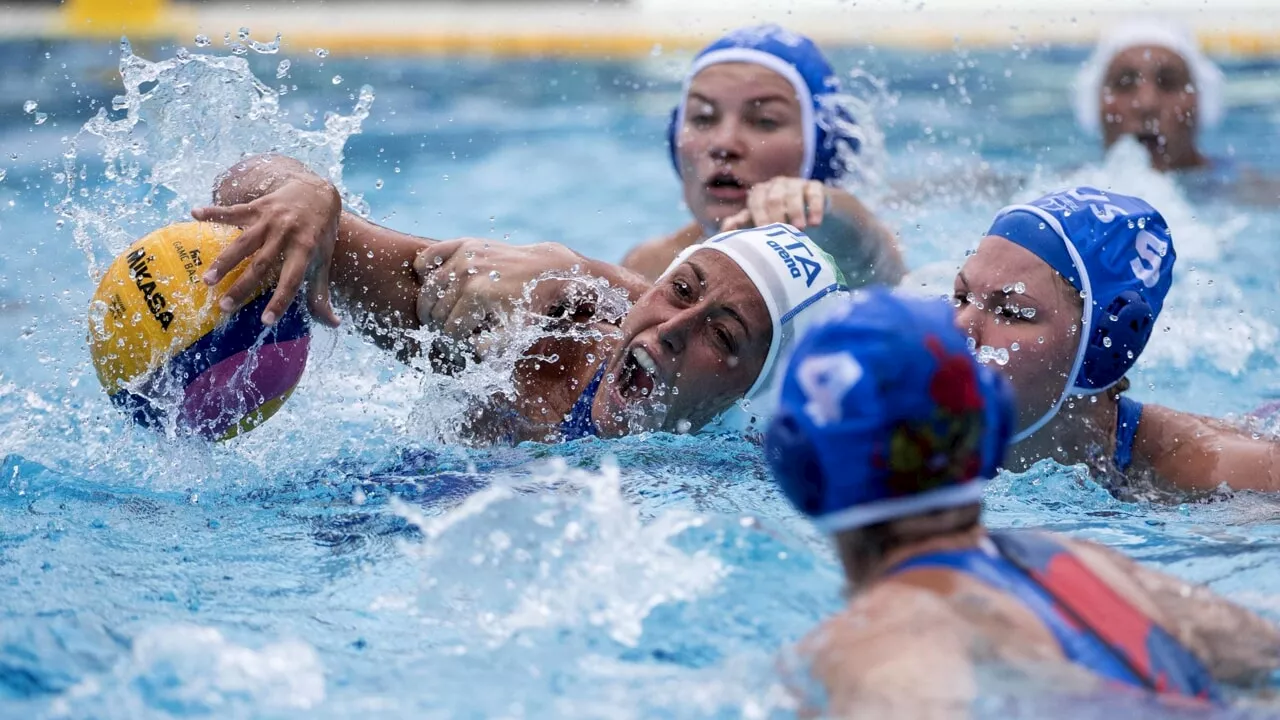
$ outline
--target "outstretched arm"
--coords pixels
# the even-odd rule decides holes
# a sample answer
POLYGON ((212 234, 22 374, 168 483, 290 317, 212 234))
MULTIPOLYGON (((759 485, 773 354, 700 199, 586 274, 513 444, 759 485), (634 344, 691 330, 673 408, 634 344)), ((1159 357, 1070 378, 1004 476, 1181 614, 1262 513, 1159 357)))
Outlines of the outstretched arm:
POLYGON ((258 155, 239 162, 220 177, 214 192, 214 206, 195 209, 192 214, 195 219, 241 226, 245 232, 213 262, 205 280, 211 284, 248 257, 250 264, 219 304, 228 311, 241 305, 257 288, 278 274, 276 289, 262 317, 267 325, 278 319, 301 288, 310 270, 314 272, 307 297, 314 316, 332 327, 340 323, 330 303, 330 282, 349 307, 369 322, 359 322, 361 330, 387 345, 387 330, 418 328, 416 309, 418 283, 412 267, 416 254, 434 242, 383 228, 342 210, 341 200, 334 186, 294 159, 278 155, 258 155))
POLYGON ((1178 411, 1156 405, 1145 405, 1138 429, 1136 449, 1161 478, 1184 490, 1212 490, 1224 483, 1237 490, 1280 491, 1280 442, 1270 438, 1258 437, 1215 419, 1178 411))
POLYGON ((591 279, 602 279, 633 303, 651 284, 636 273, 608 263, 588 258, 556 243, 545 243, 517 246, 481 239, 460 239, 439 242, 419 254, 414 266, 422 285, 416 312, 421 323, 458 341, 471 342, 478 333, 492 328, 499 317, 509 317, 518 305, 533 315, 613 321, 618 319, 603 317, 607 309, 596 307, 601 287, 591 288, 591 279))

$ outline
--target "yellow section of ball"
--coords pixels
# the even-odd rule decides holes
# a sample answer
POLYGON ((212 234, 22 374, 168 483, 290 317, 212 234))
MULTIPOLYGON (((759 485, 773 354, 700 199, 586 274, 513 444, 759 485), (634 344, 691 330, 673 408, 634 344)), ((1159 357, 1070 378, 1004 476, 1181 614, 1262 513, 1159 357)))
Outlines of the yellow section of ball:
POLYGON ((90 307, 89 347, 98 377, 109 394, 117 393, 125 384, 143 377, 225 321, 217 303, 246 267, 243 263, 211 287, 201 279, 211 263, 241 232, 239 228, 209 223, 187 222, 165 226, 141 238, 114 260, 99 284, 90 307))

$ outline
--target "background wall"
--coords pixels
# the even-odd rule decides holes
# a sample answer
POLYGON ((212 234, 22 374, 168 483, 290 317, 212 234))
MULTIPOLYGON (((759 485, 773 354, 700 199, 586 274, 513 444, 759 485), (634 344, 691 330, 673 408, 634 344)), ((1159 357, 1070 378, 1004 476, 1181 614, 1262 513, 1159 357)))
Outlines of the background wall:
POLYGON ((780 22, 828 44, 868 44, 929 48, 1051 42, 1085 44, 1110 20, 1139 14, 1169 17, 1193 26, 1211 51, 1246 54, 1280 52, 1280 22, 1275 0, 982 0, 500 0, 385 0, 370 2, 168 2, 164 0, 68 0, 64 3, 33 0, 0 4, 0 36, 17 37, 101 36, 172 37, 186 41, 200 32, 216 38, 248 25, 258 40, 281 32, 285 45, 324 46, 332 52, 357 54, 478 52, 498 54, 635 55, 696 46, 734 26, 767 21, 780 22))

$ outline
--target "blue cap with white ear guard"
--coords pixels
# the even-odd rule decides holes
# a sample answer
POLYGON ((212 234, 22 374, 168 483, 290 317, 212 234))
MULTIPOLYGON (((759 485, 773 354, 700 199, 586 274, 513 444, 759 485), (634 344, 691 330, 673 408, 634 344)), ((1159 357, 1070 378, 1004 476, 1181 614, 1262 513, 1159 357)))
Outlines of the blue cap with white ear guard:
POLYGON ((1148 341, 1171 285, 1176 257, 1170 231, 1160 212, 1142 199, 1082 186, 1048 194, 1025 205, 1012 205, 999 211, 987 235, 1001 236, 1033 252, 1081 292, 1084 301, 1081 340, 1069 380, 1057 404, 1035 424, 1019 433, 1019 440, 1033 433, 1052 418, 1068 394, 1091 394, 1105 390, 1119 381, 1133 367, 1148 341))
POLYGON ((677 133, 683 124, 690 85, 694 77, 706 67, 722 63, 739 62, 763 66, 786 78, 795 89, 800 104, 805 137, 805 156, 798 176, 823 182, 837 181, 850 171, 838 150, 843 146, 850 153, 858 153, 861 140, 846 130, 856 122, 845 109, 825 100, 840 90, 840 81, 824 55, 809 38, 771 24, 738 29, 709 45, 697 55, 685 79, 679 104, 673 109, 668 129, 668 144, 672 162, 679 174, 680 170, 677 148, 677 133))
POLYGON ((1008 447, 1016 414, 1011 387, 1001 374, 977 362, 968 349, 965 334, 955 326, 954 308, 943 300, 915 298, 882 288, 857 291, 847 310, 813 327, 800 342, 785 371, 779 408, 765 435, 765 453, 776 481, 793 504, 827 532, 837 532, 980 502, 985 484, 996 472, 1008 447))

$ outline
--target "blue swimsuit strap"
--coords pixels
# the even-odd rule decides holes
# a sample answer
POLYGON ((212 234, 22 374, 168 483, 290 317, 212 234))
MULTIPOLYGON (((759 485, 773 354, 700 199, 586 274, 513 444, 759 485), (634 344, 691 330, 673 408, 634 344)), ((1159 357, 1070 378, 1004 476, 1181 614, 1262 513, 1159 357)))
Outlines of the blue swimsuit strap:
POLYGON ((892 568, 890 573, 894 574, 913 569, 941 568, 965 573, 994 589, 1007 593, 1018 600, 1042 622, 1055 638, 1066 657, 1106 677, 1135 686, 1153 689, 1147 679, 1123 654, 1100 637, 1094 628, 1077 616, 1065 614, 1060 599, 1033 578, 1030 572, 1005 552, 1017 543, 1002 537, 1006 533, 992 533, 991 538, 994 547, 932 552, 914 557, 892 568))
POLYGON ((571 410, 568 418, 564 420, 560 427, 562 438, 565 442, 598 435, 598 429, 592 418, 592 408, 595 398, 604 375, 605 363, 603 363, 577 400, 571 410))
POLYGON ((1113 459, 1116 468, 1122 472, 1127 471, 1132 461, 1132 454, 1136 434, 1143 410, 1142 403, 1122 395, 1118 398, 1117 407, 1116 443, 1113 459))

